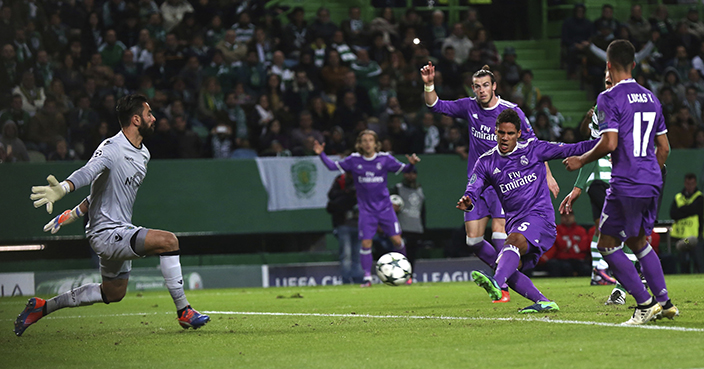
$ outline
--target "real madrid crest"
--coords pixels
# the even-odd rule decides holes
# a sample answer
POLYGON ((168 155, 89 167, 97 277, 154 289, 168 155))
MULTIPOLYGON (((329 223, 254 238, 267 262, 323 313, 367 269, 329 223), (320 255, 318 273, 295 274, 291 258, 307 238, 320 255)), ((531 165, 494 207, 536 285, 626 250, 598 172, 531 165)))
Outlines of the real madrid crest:
POLYGON ((522 155, 520 159, 521 164, 524 165, 524 166, 529 164, 529 162, 528 158, 524 155, 522 155))
POLYGON ((377 170, 381 170, 382 169, 382 165, 379 161, 376 165, 377 170))

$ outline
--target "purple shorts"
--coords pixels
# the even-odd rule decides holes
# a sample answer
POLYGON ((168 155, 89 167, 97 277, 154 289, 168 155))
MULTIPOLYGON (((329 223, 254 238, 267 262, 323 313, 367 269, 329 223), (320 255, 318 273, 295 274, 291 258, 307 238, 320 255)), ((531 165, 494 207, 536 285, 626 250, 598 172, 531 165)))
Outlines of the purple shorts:
POLYGON ((505 215, 497 195, 493 187, 487 187, 481 195, 480 199, 475 203, 472 211, 464 213, 464 222, 478 220, 488 216, 495 218, 505 218, 505 215))
POLYGON ((521 270, 525 270, 534 268, 541 256, 553 246, 556 238, 556 227, 554 222, 546 217, 538 214, 533 214, 510 220, 506 226, 507 234, 516 233, 520 233, 526 238, 528 245, 528 252, 521 257, 522 265, 521 270))
POLYGON ((377 232, 378 227, 388 236, 393 236, 401 234, 401 228, 397 216, 392 207, 389 208, 379 213, 368 213, 360 211, 358 223, 359 233, 359 240, 371 240, 377 232))
POLYGON ((613 195, 610 190, 608 190, 601 216, 599 229, 604 234, 618 238, 623 241, 631 237, 637 237, 642 229, 646 236, 652 233, 657 216, 657 207, 658 197, 645 198, 618 196, 613 195))

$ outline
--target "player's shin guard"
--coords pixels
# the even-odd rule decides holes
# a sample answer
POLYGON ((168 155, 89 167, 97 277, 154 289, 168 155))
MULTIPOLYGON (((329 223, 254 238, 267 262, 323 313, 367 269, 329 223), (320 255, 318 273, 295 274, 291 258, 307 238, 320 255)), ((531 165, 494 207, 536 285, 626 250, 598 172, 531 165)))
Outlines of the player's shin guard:
POLYGON ((626 290, 630 294, 634 297, 637 303, 641 305, 646 303, 650 299, 650 295, 643 285, 633 263, 628 258, 621 248, 621 246, 609 249, 599 249, 604 258, 607 262, 611 270, 616 278, 626 290))
POLYGON ((368 249, 363 247, 360 250, 360 261, 362 268, 364 272, 364 279, 367 280, 371 279, 371 273, 373 261, 373 257, 371 248, 368 249))
POLYGON ((181 310, 189 306, 184 290, 184 284, 180 262, 179 251, 177 251, 160 254, 161 271, 164 278, 166 287, 167 287, 176 306, 177 310, 181 310))
POLYGON ((66 292, 46 301, 45 310, 45 315, 62 308, 69 307, 74 307, 91 305, 98 302, 104 302, 101 293, 100 283, 91 283, 89 284, 83 285, 66 292))
POLYGON ((534 302, 545 301, 549 301, 535 286, 529 277, 517 270, 507 279, 507 285, 524 297, 534 302))
POLYGON ((499 285, 504 285, 509 277, 516 271, 520 262, 520 250, 515 246, 506 244, 497 258, 497 267, 494 276, 494 278, 499 285))
POLYGON ((669 299, 661 263, 659 258, 652 248, 650 244, 646 244, 646 247, 636 254, 636 256, 640 262, 641 266, 641 271, 657 301, 662 304, 666 303, 669 299))

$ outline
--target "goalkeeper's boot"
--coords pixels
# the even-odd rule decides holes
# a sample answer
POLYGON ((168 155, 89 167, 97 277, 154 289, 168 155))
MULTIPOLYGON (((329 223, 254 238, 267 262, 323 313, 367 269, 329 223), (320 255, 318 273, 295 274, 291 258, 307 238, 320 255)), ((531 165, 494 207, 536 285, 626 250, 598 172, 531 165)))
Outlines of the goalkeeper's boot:
POLYGON ((652 320, 657 320, 663 309, 659 303, 653 299, 651 303, 647 305, 637 305, 633 314, 631 318, 627 321, 621 324, 626 325, 639 325, 644 324, 652 320))
POLYGON ((529 313, 536 313, 552 311, 559 311, 558 305, 553 301, 539 301, 534 304, 518 311, 522 314, 529 313))
POLYGON ((14 331, 17 336, 21 336, 28 327, 36 322, 44 316, 43 309, 46 303, 46 300, 36 297, 34 297, 29 299, 24 309, 18 316, 15 321, 14 326, 14 331))
POLYGON ((662 307, 662 311, 658 314, 657 319, 661 319, 666 318, 673 320, 675 316, 679 316, 679 311, 677 307, 672 304, 671 300, 668 300, 666 304, 662 307))
POLYGON ((203 326, 210 321, 209 315, 201 314, 189 306, 179 312, 179 316, 178 321, 181 326, 185 329, 192 328, 197 329, 203 326))
POLYGON ((502 295, 500 299, 492 301, 494 303, 503 303, 510 302, 510 295, 508 289, 502 289, 501 291, 502 295))
POLYGON ((502 291, 496 280, 492 277, 480 270, 476 270, 471 272, 471 280, 475 282, 479 286, 485 289, 490 296, 493 302, 502 298, 502 291))

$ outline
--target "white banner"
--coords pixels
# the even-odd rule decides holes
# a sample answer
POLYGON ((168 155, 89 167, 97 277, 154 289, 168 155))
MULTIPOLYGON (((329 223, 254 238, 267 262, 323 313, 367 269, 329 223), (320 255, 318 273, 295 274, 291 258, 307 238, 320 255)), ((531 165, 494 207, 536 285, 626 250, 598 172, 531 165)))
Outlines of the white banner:
MULTIPOLYGON (((318 155, 309 157, 288 157, 256 158, 258 168, 261 180, 268 194, 268 211, 293 210, 300 209, 325 208, 327 204, 327 194, 336 176, 342 173, 338 171, 331 171, 324 165, 318 155)), ((337 156, 330 159, 338 160, 337 156)))
POLYGON ((34 272, 27 272, 25 273, 0 273, 0 297, 13 296, 31 296, 35 294, 35 289, 34 272))

